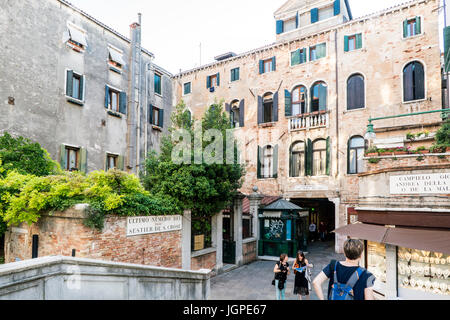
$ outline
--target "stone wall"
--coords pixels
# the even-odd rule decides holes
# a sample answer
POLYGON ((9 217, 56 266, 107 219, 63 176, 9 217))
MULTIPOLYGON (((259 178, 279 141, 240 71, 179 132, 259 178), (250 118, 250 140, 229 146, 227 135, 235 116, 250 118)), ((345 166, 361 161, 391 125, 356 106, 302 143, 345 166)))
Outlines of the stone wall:
POLYGON ((210 270, 202 270, 197 272, 166 268, 146 266, 58 256, 53 256, 7 264, 0 266, 0 300, 208 300, 210 292, 210 270))
POLYGON ((126 237, 127 217, 107 216, 104 227, 101 231, 87 227, 83 223, 85 215, 83 210, 70 209, 64 212, 56 212, 51 215, 43 215, 38 222, 30 226, 24 224, 16 228, 10 228, 6 234, 5 245, 5 263, 13 262, 17 259, 23 260, 32 259, 32 235, 39 235, 38 257, 54 255, 72 256, 72 249, 76 249, 76 257, 87 258, 128 263, 176 268, 181 268, 182 260, 181 231, 177 231, 126 237))
POLYGON ((192 258, 191 259, 191 270, 209 269, 213 269, 216 265, 216 251, 211 252, 200 255, 196 255, 194 251, 192 258))

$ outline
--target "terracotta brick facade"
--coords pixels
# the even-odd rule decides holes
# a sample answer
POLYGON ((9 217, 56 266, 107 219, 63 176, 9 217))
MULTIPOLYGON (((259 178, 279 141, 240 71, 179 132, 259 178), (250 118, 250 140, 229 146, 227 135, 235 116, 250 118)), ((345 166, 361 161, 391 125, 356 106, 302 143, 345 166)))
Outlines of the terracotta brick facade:
POLYGON ((252 242, 243 243, 243 264, 247 264, 257 260, 257 242, 255 241, 250 241, 252 242))
POLYGON ((16 228, 12 228, 6 233, 5 246, 5 263, 13 262, 18 258, 22 260, 30 259, 32 255, 32 235, 38 235, 38 257, 54 255, 72 256, 72 249, 76 249, 76 257, 137 264, 177 268, 181 268, 181 231, 177 231, 128 237, 126 235, 127 217, 108 216, 105 220, 104 230, 100 231, 86 227, 83 223, 84 215, 83 211, 71 209, 64 212, 56 212, 51 215, 43 215, 38 222, 30 226, 24 224, 16 228))
MULTIPOLYGON (((313 34, 291 40, 283 41, 185 72, 175 76, 174 87, 176 102, 183 100, 195 119, 200 119, 208 106, 221 99, 230 105, 234 100, 245 101, 244 127, 235 128, 235 135, 241 144, 242 157, 246 165, 246 174, 241 193, 250 194, 254 185, 265 195, 280 196, 290 199, 328 199, 336 204, 335 226, 347 224, 347 208, 358 205, 359 177, 355 174, 349 174, 347 168, 349 139, 355 136, 365 137, 369 118, 442 109, 442 82, 439 37, 438 0, 415 1, 347 22, 313 34), (302 130, 293 130, 288 123, 297 117, 285 116, 285 90, 292 91, 298 84, 307 87, 309 102, 310 88, 318 81, 326 82, 327 89, 326 125, 302 130), (294 142, 330 138, 330 174, 325 176, 311 176, 289 177, 290 148, 294 142), (403 68, 412 61, 418 61, 424 66, 425 80, 425 99, 408 102, 403 102, 403 68), (257 179, 257 149, 268 145, 278 145, 277 178, 257 179), (347 109, 347 81, 354 73, 364 76, 365 96, 365 108, 353 110, 347 109), (269 92, 278 94, 278 121, 267 124, 258 124, 258 98, 269 92), (326 58, 291 66, 291 52, 326 42, 326 58), (421 16, 422 30, 420 35, 403 38, 403 21, 417 16, 421 16), (349 52, 344 51, 344 36, 362 33, 363 48, 349 52), (259 61, 276 56, 276 70, 259 75, 259 61), (220 72, 221 84, 212 92, 206 88, 207 77, 220 72), (240 80, 230 82, 230 70, 240 67, 240 80), (192 93, 183 96, 182 87, 186 82, 191 82, 192 93)), ((435 132, 442 120, 439 113, 434 113, 374 122, 377 138, 405 137, 407 132, 415 132, 425 129, 435 132)))
POLYGON ((209 269, 213 269, 216 265, 216 251, 203 255, 191 258, 191 270, 209 269))

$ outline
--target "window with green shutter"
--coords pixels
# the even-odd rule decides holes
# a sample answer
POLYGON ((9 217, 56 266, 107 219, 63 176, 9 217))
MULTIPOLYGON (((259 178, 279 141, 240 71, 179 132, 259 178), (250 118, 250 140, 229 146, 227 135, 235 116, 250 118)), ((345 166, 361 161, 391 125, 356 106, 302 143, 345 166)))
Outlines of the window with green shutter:
POLYGON ((295 51, 291 52, 291 66, 293 66, 305 63, 306 61, 306 50, 304 47, 303 49, 299 49, 295 51))
POLYGON ((187 82, 189 83, 185 83, 184 86, 184 95, 190 94, 191 92, 191 82, 187 82))
POLYGON ((347 52, 356 50, 362 48, 362 34, 360 33, 361 34, 357 34, 349 36, 345 36, 344 39, 344 51, 347 52))
POLYGON ((155 93, 161 95, 161 75, 155 73, 154 78, 154 89, 155 93))
POLYGON ((321 43, 323 44, 320 44, 313 46, 310 47, 310 61, 313 61, 326 57, 326 43, 321 43))
POLYGON ((240 68, 235 68, 231 70, 231 82, 238 81, 240 79, 240 75, 239 74, 240 68))
POLYGON ((68 101, 74 102, 78 101, 81 102, 84 100, 84 82, 85 76, 82 75, 74 72, 73 70, 67 70, 66 77, 66 96, 70 98, 75 99, 76 101, 70 100, 68 101))
POLYGON ((404 38, 406 38, 421 34, 422 32, 421 21, 421 17, 416 17, 414 18, 405 20, 403 24, 403 34, 404 38))

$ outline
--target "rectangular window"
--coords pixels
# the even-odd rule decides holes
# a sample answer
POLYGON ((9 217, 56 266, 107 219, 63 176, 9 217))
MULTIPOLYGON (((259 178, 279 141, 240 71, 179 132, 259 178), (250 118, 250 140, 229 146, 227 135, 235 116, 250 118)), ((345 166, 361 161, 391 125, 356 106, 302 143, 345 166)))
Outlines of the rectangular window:
POLYGON ((403 34, 404 32, 404 38, 406 38, 421 34, 422 33, 421 26, 421 17, 416 17, 412 19, 405 20, 403 24, 404 29, 403 34))
POLYGON ((83 101, 84 97, 84 76, 76 73, 71 70, 68 70, 66 75, 66 96, 81 101, 83 101))
POLYGON ((242 218, 242 233, 243 239, 247 239, 252 237, 252 217, 249 215, 244 214, 242 218))
POLYGON ((355 50, 356 48, 356 36, 350 36, 348 40, 348 45, 349 51, 355 50))
POLYGON ((184 95, 190 94, 191 92, 191 82, 187 82, 189 83, 185 83, 184 86, 184 95))
POLYGON ((155 93, 161 95, 161 75, 155 73, 154 78, 154 89, 155 93))
POLYGON ((407 35, 408 37, 415 36, 416 34, 416 19, 411 19, 413 20, 408 20, 407 25, 407 35))
POLYGON ((152 113, 152 123, 153 125, 158 126, 159 124, 159 113, 160 113, 158 108, 154 107, 153 106, 152 113))
POLYGON ((123 59, 123 52, 117 49, 110 46, 108 48, 109 55, 108 56, 108 61, 112 66, 116 68, 121 69, 124 64, 125 66, 125 63, 123 59))
POLYGON ((118 157, 117 155, 107 154, 107 159, 106 163, 107 165, 106 169, 107 171, 111 169, 117 169, 118 167, 118 157))
POLYGON ((239 80, 240 78, 239 72, 240 70, 239 68, 235 68, 231 70, 231 82, 233 82, 239 80))
POLYGON ((306 61, 306 49, 302 48, 304 49, 299 49, 295 51, 291 52, 291 66, 293 66, 305 63, 306 61))
POLYGON ((264 73, 267 73, 273 71, 273 60, 271 59, 266 59, 268 60, 264 60, 263 65, 264 63, 264 73))
POLYGON ((110 88, 109 91, 109 103, 110 101, 108 108, 109 109, 115 112, 119 112, 119 100, 120 92, 110 88))
POLYGON ((334 16, 334 6, 331 6, 327 7, 319 9, 319 21, 321 21, 330 18, 334 16))
POLYGON ((68 33, 69 37, 67 42, 70 44, 73 49, 79 52, 84 51, 87 45, 86 38, 86 32, 82 29, 72 24, 68 24, 68 33))
POLYGON ((79 153, 79 149, 77 148, 70 147, 66 146, 65 148, 66 154, 66 160, 65 162, 66 166, 64 169, 68 171, 80 171, 79 153))
POLYGON ((362 35, 361 33, 353 35, 344 37, 344 51, 347 52, 355 50, 363 48, 362 47, 362 35))
POLYGON ((288 32, 296 29, 297 27, 297 25, 296 18, 292 18, 294 19, 291 19, 284 21, 284 32, 288 32))
POLYGON ((211 83, 210 87, 216 87, 217 85, 217 76, 215 75, 211 76, 210 77, 210 85, 211 83))
POLYGON ((323 43, 318 45, 312 46, 310 48, 310 61, 314 61, 325 57, 326 55, 326 43, 323 43))

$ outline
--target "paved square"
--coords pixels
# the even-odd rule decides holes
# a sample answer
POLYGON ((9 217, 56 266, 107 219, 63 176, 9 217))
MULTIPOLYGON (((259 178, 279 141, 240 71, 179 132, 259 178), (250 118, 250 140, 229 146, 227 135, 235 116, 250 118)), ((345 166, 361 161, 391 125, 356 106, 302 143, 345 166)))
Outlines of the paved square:
MULTIPOLYGON (((275 300, 275 287, 271 285, 274 275, 273 270, 275 263, 274 261, 258 261, 253 263, 219 275, 211 279, 211 300, 275 300)), ((309 253, 305 256, 314 266, 312 273, 313 279, 332 259, 345 260, 344 255, 334 253, 334 242, 316 242, 308 246, 309 253)), ((288 277, 286 288, 286 300, 295 300, 299 297, 293 294, 294 278, 296 278, 292 272, 288 277)), ((311 300, 317 300, 317 297, 313 291, 310 295, 311 300)), ((325 283, 323 288, 326 295, 327 286, 325 283)), ((288 263, 292 266, 292 260, 288 263)))

